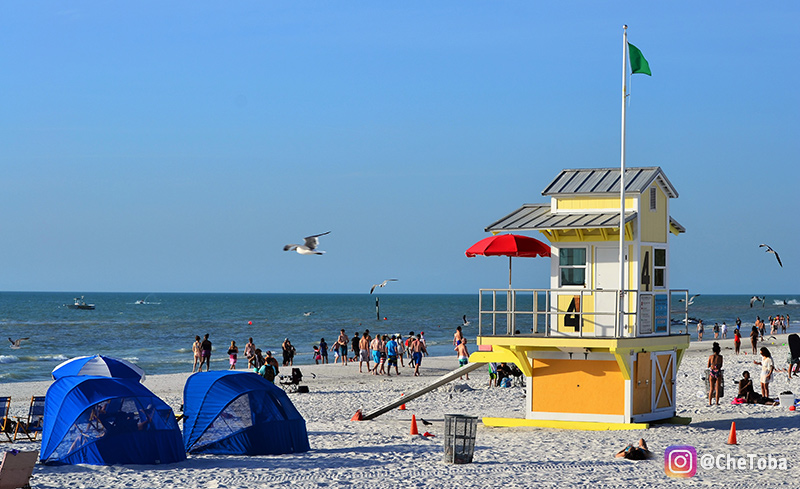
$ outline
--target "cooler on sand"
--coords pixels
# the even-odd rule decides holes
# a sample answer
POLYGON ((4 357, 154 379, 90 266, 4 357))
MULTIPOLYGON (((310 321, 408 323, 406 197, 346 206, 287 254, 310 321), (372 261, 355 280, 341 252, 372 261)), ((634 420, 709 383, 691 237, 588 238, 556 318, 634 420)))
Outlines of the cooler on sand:
POLYGON ((445 423, 444 460, 447 463, 462 464, 471 463, 473 458, 476 434, 477 422, 477 417, 461 415, 445 414, 445 423))

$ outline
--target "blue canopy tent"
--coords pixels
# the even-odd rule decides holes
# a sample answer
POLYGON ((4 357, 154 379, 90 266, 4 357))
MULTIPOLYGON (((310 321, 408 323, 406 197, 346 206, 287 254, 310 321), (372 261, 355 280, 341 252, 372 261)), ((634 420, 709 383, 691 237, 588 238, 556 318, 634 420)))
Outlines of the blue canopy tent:
POLYGON ((96 376, 66 376, 55 381, 48 390, 46 396, 41 451, 41 461, 46 464, 84 464, 101 465, 124 464, 159 464, 179 462, 187 459, 182 444, 180 431, 171 408, 135 379, 127 379, 96 376))
POLYGON ((187 379, 184 391, 184 421, 183 438, 186 451, 192 453, 234 454, 253 455, 296 453, 310 450, 305 421, 283 390, 255 373, 240 371, 212 371, 194 374, 187 379))

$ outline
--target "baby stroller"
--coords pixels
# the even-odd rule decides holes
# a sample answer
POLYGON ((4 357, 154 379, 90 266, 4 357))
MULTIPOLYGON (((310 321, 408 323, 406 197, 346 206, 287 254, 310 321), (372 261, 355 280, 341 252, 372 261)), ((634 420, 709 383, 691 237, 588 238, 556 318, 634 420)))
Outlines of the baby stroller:
POLYGON ((299 368, 292 368, 292 372, 290 376, 281 375, 279 381, 280 386, 288 393, 303 392, 308 392, 307 386, 301 386, 299 385, 302 380, 303 376, 299 368))

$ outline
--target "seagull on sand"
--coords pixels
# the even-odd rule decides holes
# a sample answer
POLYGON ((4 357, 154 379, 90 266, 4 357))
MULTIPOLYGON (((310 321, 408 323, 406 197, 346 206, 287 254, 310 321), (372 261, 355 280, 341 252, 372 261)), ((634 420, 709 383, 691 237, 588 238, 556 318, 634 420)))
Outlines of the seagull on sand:
POLYGON ((327 232, 310 236, 304 238, 304 245, 294 244, 288 244, 283 247, 284 251, 290 251, 294 250, 303 255, 313 255, 311 254, 321 255, 326 252, 315 250, 319 244, 319 237, 329 234, 330 231, 327 232))
POLYGON ((772 249, 769 245, 765 244, 760 244, 759 247, 764 247, 766 248, 765 252, 774 254, 780 266, 782 267, 782 265, 781 261, 777 252, 772 249))
POLYGON ((29 340, 28 336, 23 338, 20 338, 16 340, 13 340, 10 338, 7 339, 11 342, 10 348, 15 349, 19 349, 21 346, 21 342, 25 340, 29 340))
POLYGON ((754 303, 758 301, 761 301, 762 303, 762 308, 765 301, 765 297, 752 296, 750 300, 750 307, 752 308, 754 303))
POLYGON ((433 423, 423 419, 424 418, 420 418, 420 422, 421 421, 423 425, 428 426, 432 425, 433 423))
MULTIPOLYGON (((687 305, 693 305, 693 302, 696 297, 700 296, 700 294, 697 294, 690 297, 687 303, 687 305)), ((679 299, 679 302, 686 302, 686 300, 684 299, 679 299)))
POLYGON ((388 282, 393 281, 398 281, 398 279, 393 279, 388 279, 379 284, 375 284, 371 287, 370 294, 372 294, 377 287, 381 287, 381 288, 386 286, 388 282))

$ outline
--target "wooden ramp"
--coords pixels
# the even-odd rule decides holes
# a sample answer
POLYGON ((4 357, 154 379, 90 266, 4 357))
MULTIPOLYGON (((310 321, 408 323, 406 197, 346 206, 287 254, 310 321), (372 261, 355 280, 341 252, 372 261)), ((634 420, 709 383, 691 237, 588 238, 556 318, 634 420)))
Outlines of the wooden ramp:
POLYGON ((387 412, 397 408, 403 404, 413 400, 438 388, 476 369, 486 365, 486 363, 479 362, 477 363, 470 363, 438 378, 433 383, 414 392, 401 396, 382 407, 373 411, 363 415, 363 420, 371 420, 387 412))

